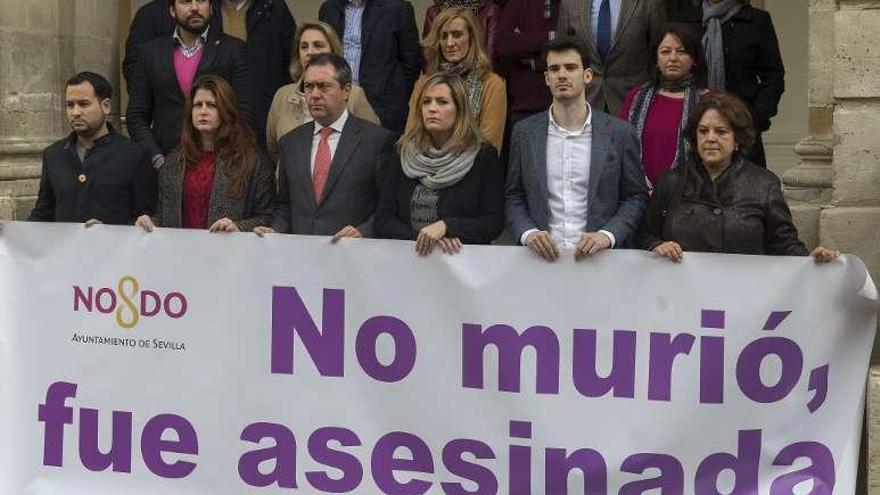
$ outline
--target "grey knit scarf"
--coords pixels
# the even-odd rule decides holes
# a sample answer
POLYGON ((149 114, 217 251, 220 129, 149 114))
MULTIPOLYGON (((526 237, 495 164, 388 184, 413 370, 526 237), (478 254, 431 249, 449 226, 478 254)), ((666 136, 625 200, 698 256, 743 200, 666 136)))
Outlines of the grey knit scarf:
POLYGON ((725 91, 726 81, 724 52, 722 32, 722 25, 742 9, 743 5, 739 0, 725 0, 712 4, 707 0, 703 0, 703 24, 705 32, 702 40, 709 70, 709 89, 720 92, 725 91))
POLYGON ((461 180, 470 170, 480 149, 479 143, 458 153, 454 153, 446 150, 440 150, 432 146, 424 151, 419 151, 413 142, 406 142, 401 149, 401 164, 403 172, 408 178, 419 180, 422 185, 431 189, 442 189, 452 186, 461 180))

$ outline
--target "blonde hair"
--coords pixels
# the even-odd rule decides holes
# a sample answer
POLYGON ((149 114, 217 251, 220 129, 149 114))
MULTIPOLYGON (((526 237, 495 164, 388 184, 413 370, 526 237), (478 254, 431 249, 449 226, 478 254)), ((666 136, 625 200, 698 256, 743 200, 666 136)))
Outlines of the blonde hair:
POLYGON ((476 124, 471 114, 468 95, 461 78, 459 76, 440 73, 435 73, 427 78, 419 91, 415 100, 415 112, 417 116, 413 126, 400 139, 397 145, 401 148, 409 144, 420 152, 427 150, 431 145, 431 137, 424 125, 424 118, 422 114, 422 100, 425 93, 428 89, 439 85, 445 85, 449 88, 456 111, 455 120, 453 124, 451 137, 444 145, 444 149, 453 152, 460 152, 486 140, 476 124))
POLYGON ((492 71, 491 61, 486 51, 482 29, 471 9, 465 8, 446 8, 441 11, 434 20, 430 30, 424 41, 424 54, 426 62, 425 74, 433 74, 438 72, 443 59, 441 45, 441 31, 445 25, 457 17, 465 22, 468 32, 470 41, 470 47, 465 59, 477 73, 481 75, 492 71))
POLYGON ((338 55, 342 56, 342 48, 340 39, 332 26, 321 21, 308 21, 298 27, 294 37, 291 61, 289 67, 289 74, 291 75, 292 81, 296 82, 300 80, 303 74, 303 69, 300 54, 299 46, 303 33, 308 30, 315 30, 321 32, 326 39, 332 53, 338 55))

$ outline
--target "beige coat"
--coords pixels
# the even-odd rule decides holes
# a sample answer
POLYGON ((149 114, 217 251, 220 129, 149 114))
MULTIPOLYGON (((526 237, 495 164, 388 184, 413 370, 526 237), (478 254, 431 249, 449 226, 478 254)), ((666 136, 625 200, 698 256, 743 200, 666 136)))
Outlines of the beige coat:
MULTIPOLYGON (((278 89, 273 99, 267 119, 266 128, 268 151, 273 163, 277 163, 280 137, 312 119, 307 110, 305 96, 299 89, 302 85, 298 82, 286 85, 278 89)), ((375 124, 380 125, 379 119, 369 103, 361 86, 353 85, 351 91, 348 102, 348 109, 351 114, 375 124)))
MULTIPOLYGON (((504 79, 494 73, 490 72, 484 76, 483 88, 480 99, 480 110, 479 117, 476 122, 480 130, 491 145, 500 153, 504 135, 507 110, 506 85, 504 79)), ((410 107, 406 127, 407 132, 415 125, 415 119, 420 118, 416 113, 416 98, 428 76, 423 74, 416 82, 410 101, 410 107)))

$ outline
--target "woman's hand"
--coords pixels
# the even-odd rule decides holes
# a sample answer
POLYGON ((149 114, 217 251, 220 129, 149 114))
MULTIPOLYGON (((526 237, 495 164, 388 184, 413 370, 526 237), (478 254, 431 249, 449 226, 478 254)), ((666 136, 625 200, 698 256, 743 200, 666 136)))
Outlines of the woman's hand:
POLYGON ((137 218, 135 222, 135 226, 139 226, 147 232, 153 232, 155 226, 150 216, 148 215, 142 215, 137 218))
POLYGON ((445 254, 449 254, 451 255, 459 253, 462 247, 462 243, 459 238, 455 237, 443 237, 438 242, 441 249, 445 254))
POLYGON ((415 251, 421 256, 425 256, 431 253, 435 244, 445 237, 447 227, 443 220, 439 220, 421 229, 418 234, 415 244, 415 251))
POLYGON ((682 262, 683 252, 681 247, 677 242, 671 241, 666 241, 656 246, 652 251, 657 254, 666 258, 673 262, 678 263, 682 262))
POLYGON ((817 262, 822 263, 826 263, 831 261, 839 257, 840 253, 839 251, 826 248, 822 246, 818 246, 811 252, 810 256, 817 262))
POLYGON ((226 232, 230 233, 239 232, 239 228, 230 218, 224 217, 214 222, 209 228, 209 232, 226 232))

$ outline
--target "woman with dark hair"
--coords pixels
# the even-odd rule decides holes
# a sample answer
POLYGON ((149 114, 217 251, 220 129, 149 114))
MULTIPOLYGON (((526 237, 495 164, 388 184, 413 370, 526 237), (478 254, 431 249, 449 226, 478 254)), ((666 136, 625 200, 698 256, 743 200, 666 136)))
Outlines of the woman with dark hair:
POLYGON ((207 229, 212 232, 252 231, 254 227, 268 225, 271 220, 275 191, 274 168, 257 146, 255 135, 245 120, 230 85, 222 77, 215 75, 200 76, 194 83, 187 99, 188 114, 185 118, 179 146, 168 158, 159 172, 159 198, 155 216, 142 215, 135 223, 150 232, 156 227, 207 229))
POLYGON ((701 97, 706 94, 706 67, 699 42, 687 29, 676 25, 668 25, 653 43, 655 58, 652 78, 648 83, 630 90, 621 109, 620 117, 631 122, 638 132, 642 142, 642 164, 649 183, 653 185, 664 171, 681 165, 687 160, 688 148, 685 130, 688 120, 701 97))
POLYGON ((748 0, 702 0, 701 5, 675 15, 677 20, 689 23, 702 33, 702 42, 708 67, 708 88, 713 91, 727 91, 736 95, 746 103, 752 113, 757 134, 749 158, 758 165, 766 167, 766 159, 760 133, 770 130, 771 118, 777 114, 778 106, 785 89, 784 75, 785 71, 774 26, 768 12, 751 6, 748 0))
POLYGON ((416 110, 417 96, 428 77, 440 73, 460 76, 463 80, 469 101, 468 108, 476 123, 486 140, 500 153, 503 140, 506 119, 507 103, 505 81, 493 71, 490 59, 485 49, 479 24, 471 10, 463 8, 448 8, 439 13, 424 41, 425 63, 424 74, 416 81, 410 101, 406 132, 412 130, 422 118, 416 110))
MULTIPOLYGON (((734 96, 723 93, 709 96, 697 105, 686 130, 686 135, 690 145, 689 159, 683 166, 669 170, 661 177, 647 208, 637 242, 644 249, 650 250, 675 262, 680 262, 684 251, 797 256, 807 255, 808 251, 799 239, 777 177, 772 172, 751 163, 744 156, 744 151, 754 143, 755 134, 751 115, 744 103, 734 96)), ((838 256, 838 252, 819 246, 810 254, 818 261, 830 261, 838 256)))
POLYGON ((470 114, 468 96, 461 79, 457 76, 438 73, 426 79, 415 99, 415 109, 419 118, 399 141, 401 167, 389 174, 381 194, 375 220, 376 229, 380 237, 415 241, 415 250, 420 255, 428 255, 437 244, 444 253, 457 253, 463 244, 488 244, 500 234, 504 226, 503 203, 504 172, 494 149, 484 141, 470 114))

